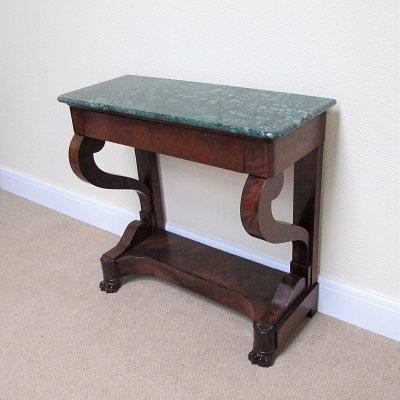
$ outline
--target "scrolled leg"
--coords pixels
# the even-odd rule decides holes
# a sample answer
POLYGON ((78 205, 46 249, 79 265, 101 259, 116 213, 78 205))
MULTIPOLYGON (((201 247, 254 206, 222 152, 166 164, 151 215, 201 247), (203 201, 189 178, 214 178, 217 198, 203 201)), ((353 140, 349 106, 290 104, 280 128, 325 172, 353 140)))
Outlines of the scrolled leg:
POLYGON ((267 179, 249 175, 247 179, 242 194, 240 211, 242 223, 245 229, 250 235, 267 241, 271 243, 282 243, 292 241, 300 241, 308 245, 309 237, 308 231, 304 228, 297 225, 275 220, 272 213, 272 201, 278 197, 283 185, 283 172, 273 177, 267 179))
MULTIPOLYGON (((154 211, 152 191, 148 185, 142 181, 145 178, 138 179, 110 174, 101 170, 96 164, 93 154, 98 152, 104 147, 105 141, 84 136, 83 134, 75 134, 71 142, 69 152, 69 158, 72 169, 79 178, 92 184, 98 187, 110 189, 128 189, 136 191, 138 193, 141 205, 141 212, 140 210, 141 221, 133 221, 127 228, 119 243, 113 249, 102 255, 101 260, 104 280, 100 284, 100 289, 108 293, 114 293, 118 291, 121 286, 121 277, 129 275, 132 271, 121 271, 118 264, 118 258, 135 246, 150 236, 156 231, 158 227, 163 228, 161 215, 157 225, 154 211)), ((152 159, 152 174, 155 175, 156 161, 152 159)), ((76 131, 81 132, 78 125, 76 131)), ((156 182, 151 182, 154 187, 156 182)))
POLYGON ((75 174, 81 179, 98 187, 110 189, 126 189, 135 190, 139 196, 143 215, 152 213, 152 204, 150 191, 149 187, 139 180, 132 178, 110 174, 101 170, 96 164, 94 158, 94 154, 100 151, 104 146, 105 142, 101 140, 91 138, 75 134, 71 142, 69 152, 69 158, 71 167, 75 174))

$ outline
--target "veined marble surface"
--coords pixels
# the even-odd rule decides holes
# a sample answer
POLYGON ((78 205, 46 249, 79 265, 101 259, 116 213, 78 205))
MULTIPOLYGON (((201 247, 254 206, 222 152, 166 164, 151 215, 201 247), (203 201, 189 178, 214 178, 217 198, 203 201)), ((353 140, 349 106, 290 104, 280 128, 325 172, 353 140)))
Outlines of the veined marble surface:
POLYGON ((279 92, 177 80, 127 75, 58 96, 58 100, 71 106, 83 106, 101 110, 105 110, 165 121, 170 121, 199 127, 210 128, 241 135, 263 138, 276 139, 290 132, 335 105, 336 101, 332 99, 279 92))

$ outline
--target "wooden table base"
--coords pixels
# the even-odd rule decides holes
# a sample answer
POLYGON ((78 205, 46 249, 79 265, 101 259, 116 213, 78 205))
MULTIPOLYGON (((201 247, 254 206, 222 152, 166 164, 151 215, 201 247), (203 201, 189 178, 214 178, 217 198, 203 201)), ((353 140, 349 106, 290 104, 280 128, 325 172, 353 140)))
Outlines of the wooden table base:
POLYGON ((123 277, 134 274, 151 274, 167 281, 172 282, 197 292, 244 313, 254 320, 254 346, 249 355, 249 361, 264 367, 272 365, 276 348, 289 334, 294 327, 307 314, 312 315, 317 305, 317 285, 310 290, 306 290, 306 281, 304 277, 286 273, 210 247, 165 231, 161 231, 155 235, 151 235, 151 226, 139 221, 134 221, 128 227, 119 244, 101 257, 104 279, 100 284, 101 290, 111 293, 118 291, 121 286, 123 277))
POLYGON ((325 119, 323 114, 277 141, 262 141, 244 137, 234 137, 216 132, 128 117, 113 113, 71 108, 75 134, 70 147, 70 163, 77 176, 99 187, 111 189, 130 189, 138 192, 141 204, 140 221, 134 221, 127 228, 119 243, 101 257, 104 279, 100 285, 100 289, 110 294, 119 290, 123 277, 134 274, 151 274, 195 291, 246 314, 253 319, 254 343, 248 359, 253 363, 265 367, 273 364, 276 350, 306 315, 312 316, 317 310, 318 290, 317 273, 320 188, 325 119), (240 213, 244 228, 250 235, 272 243, 294 242, 290 273, 285 273, 221 251, 165 231, 165 220, 157 157, 158 152, 248 174, 241 198, 240 213), (98 168, 94 160, 94 153, 100 151, 106 140, 135 147, 139 179, 111 175, 98 168), (276 221, 272 214, 271 203, 280 193, 283 183, 283 170, 294 163, 294 190, 293 223, 276 221), (221 158, 221 148, 227 157, 221 158))

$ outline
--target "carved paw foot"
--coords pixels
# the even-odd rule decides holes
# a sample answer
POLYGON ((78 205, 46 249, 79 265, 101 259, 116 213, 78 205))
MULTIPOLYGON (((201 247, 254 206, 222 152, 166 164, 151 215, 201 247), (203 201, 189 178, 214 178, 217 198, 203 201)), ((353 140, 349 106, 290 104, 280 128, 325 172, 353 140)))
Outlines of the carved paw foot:
POLYGON ((264 352, 260 351, 256 352, 255 351, 251 351, 248 356, 249 360, 252 364, 256 364, 262 367, 269 367, 273 365, 275 357, 273 352, 264 352))
POLYGON ((114 280, 110 281, 104 280, 102 281, 101 281, 99 286, 101 291, 105 291, 107 293, 114 293, 118 291, 121 286, 121 284, 120 280, 114 280))

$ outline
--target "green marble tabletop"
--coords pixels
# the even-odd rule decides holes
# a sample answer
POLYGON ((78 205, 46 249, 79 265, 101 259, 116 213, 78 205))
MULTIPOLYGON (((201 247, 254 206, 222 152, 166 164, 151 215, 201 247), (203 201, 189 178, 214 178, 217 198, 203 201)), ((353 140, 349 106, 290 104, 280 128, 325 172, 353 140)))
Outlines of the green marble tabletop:
POLYGON ((127 75, 58 96, 59 101, 75 107, 83 106, 99 110, 105 110, 158 120, 175 122, 198 127, 211 128, 235 134, 263 138, 276 139, 290 132, 335 105, 336 101, 332 99, 279 92, 177 80, 166 79, 127 75))

